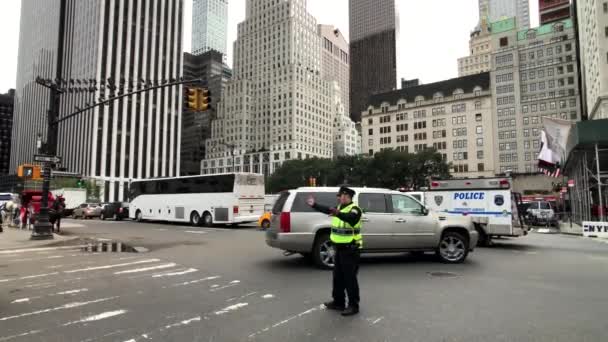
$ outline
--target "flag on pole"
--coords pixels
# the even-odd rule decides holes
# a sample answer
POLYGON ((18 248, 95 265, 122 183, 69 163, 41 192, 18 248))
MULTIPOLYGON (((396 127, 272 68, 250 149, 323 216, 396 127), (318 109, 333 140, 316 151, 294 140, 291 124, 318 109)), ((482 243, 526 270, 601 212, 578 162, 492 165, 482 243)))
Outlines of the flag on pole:
POLYGON ((539 162, 538 166, 540 171, 548 176, 558 178, 561 174, 561 166, 566 158, 566 146, 569 133, 573 123, 567 120, 556 119, 548 117, 543 117, 542 119, 544 128, 541 133, 541 149, 538 158, 539 162))

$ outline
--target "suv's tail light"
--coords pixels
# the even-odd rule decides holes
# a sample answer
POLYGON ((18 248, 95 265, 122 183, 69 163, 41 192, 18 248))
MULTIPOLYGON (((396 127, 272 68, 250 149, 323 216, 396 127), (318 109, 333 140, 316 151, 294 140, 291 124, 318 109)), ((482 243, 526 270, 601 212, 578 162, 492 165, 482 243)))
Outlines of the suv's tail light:
POLYGON ((288 212, 282 212, 280 215, 280 231, 284 233, 289 233, 291 230, 290 213, 288 212))
POLYGON ((233 206, 233 214, 235 214, 235 215, 239 213, 239 207, 237 206, 233 206))
POLYGON ((123 208, 122 207, 118 209, 118 212, 121 213, 123 212, 123 208))
POLYGON ((508 180, 506 179, 501 179, 499 183, 501 188, 509 188, 510 185, 508 180))

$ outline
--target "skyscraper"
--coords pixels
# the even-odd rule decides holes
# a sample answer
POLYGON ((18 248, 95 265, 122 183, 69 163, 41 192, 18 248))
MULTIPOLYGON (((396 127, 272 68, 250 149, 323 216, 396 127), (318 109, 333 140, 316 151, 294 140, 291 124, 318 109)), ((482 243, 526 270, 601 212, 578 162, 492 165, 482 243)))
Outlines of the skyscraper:
MULTIPOLYGON (((37 134, 46 135, 48 100, 48 90, 34 83, 37 76, 54 79, 57 66, 56 60, 61 61, 61 82, 64 87, 95 88, 95 92, 68 91, 61 96, 60 118, 72 112, 76 106, 84 108, 102 98, 142 87, 144 82, 155 84, 180 77, 182 68, 182 24, 183 0, 171 1, 156 0, 140 1, 98 0, 23 0, 22 5, 18 72, 11 158, 11 169, 24 162, 31 162, 36 151, 37 134), (65 1, 64 54, 58 57, 57 48, 60 1, 65 1), (108 86, 117 87, 114 92, 108 86)), ((58 155, 64 158, 62 167, 97 181, 104 191, 104 200, 122 200, 126 198, 128 182, 133 179, 179 175, 180 162, 181 86, 174 86, 126 97, 86 112, 59 124, 58 155)))
POLYGON ((351 118, 358 123, 361 118, 361 113, 365 108, 369 96, 373 94, 390 91, 396 88, 397 82, 397 54, 396 45, 399 31, 398 24, 398 14, 395 4, 395 0, 349 0, 349 11, 351 70, 350 108, 351 118))
POLYGON ((197 56, 210 50, 214 50, 226 55, 227 51, 228 6, 228 0, 193 0, 192 19, 192 53, 197 56))
POLYGON ((194 85, 195 86, 207 88, 210 92, 212 101, 211 106, 208 110, 201 112, 190 111, 185 103, 183 104, 181 146, 181 175, 196 175, 200 174, 200 162, 205 156, 205 140, 211 137, 211 122, 216 116, 216 104, 221 101, 221 95, 228 81, 232 77, 232 72, 223 62, 223 55, 217 51, 212 50, 199 55, 193 55, 189 53, 184 53, 183 70, 184 77, 187 79, 200 79, 201 83, 194 85))
POLYGON ((584 92, 583 93, 583 101, 585 101, 589 119, 608 119, 608 2, 596 0, 580 0, 576 2, 577 10, 578 34, 579 34, 582 75, 584 92))
POLYGON ((485 19, 488 24, 505 18, 516 17, 517 25, 520 29, 525 29, 530 27, 529 0, 479 0, 479 14, 480 24, 485 19))
POLYGON ((15 92, 14 89, 10 89, 7 94, 0 94, 0 175, 6 175, 10 173, 9 167, 10 163, 10 152, 12 129, 14 102, 14 96, 15 92))
POLYGON ((322 77, 329 81, 335 81, 339 84, 341 95, 341 101, 347 114, 349 112, 350 104, 349 100, 350 92, 350 70, 349 45, 340 30, 330 25, 318 25, 318 32, 322 39, 322 52, 321 71, 322 77))
POLYGON ((333 134, 332 125, 334 121, 333 85, 321 76, 321 39, 317 32, 316 19, 306 10, 306 0, 246 0, 246 19, 238 25, 238 36, 234 46, 233 79, 228 83, 218 106, 218 115, 212 124, 212 138, 207 141, 207 157, 202 163, 201 167, 204 174, 232 171, 256 172, 268 175, 274 172, 283 161, 316 157, 329 158, 333 156, 333 134))
POLYGON ((572 19, 567 19, 556 23, 548 24, 535 28, 519 30, 516 26, 515 17, 492 23, 492 42, 493 46, 491 79, 495 118, 494 140, 497 172, 529 173, 538 171, 538 163, 537 156, 541 146, 541 132, 543 128, 543 117, 548 117, 574 121, 581 120, 581 104, 578 78, 577 47, 572 19))

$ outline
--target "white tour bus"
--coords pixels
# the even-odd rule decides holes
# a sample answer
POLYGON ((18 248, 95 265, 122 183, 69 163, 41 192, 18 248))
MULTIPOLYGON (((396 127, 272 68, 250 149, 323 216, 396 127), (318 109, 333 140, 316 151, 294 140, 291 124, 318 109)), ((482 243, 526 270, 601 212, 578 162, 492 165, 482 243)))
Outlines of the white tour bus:
POLYGON ((479 245, 486 245, 490 243, 492 237, 504 236, 515 237, 526 235, 527 231, 524 226, 518 208, 521 203, 521 194, 512 192, 512 180, 508 178, 480 178, 476 179, 459 179, 432 181, 429 191, 425 192, 424 204, 432 210, 448 214, 470 216, 473 220, 479 233, 479 245))
POLYGON ((201 225, 208 226, 215 224, 236 224, 252 222, 256 222, 263 213, 265 192, 263 175, 247 173, 222 174, 153 179, 131 182, 129 190, 130 198, 129 217, 138 221, 151 220, 178 222, 189 222, 195 226, 201 225))

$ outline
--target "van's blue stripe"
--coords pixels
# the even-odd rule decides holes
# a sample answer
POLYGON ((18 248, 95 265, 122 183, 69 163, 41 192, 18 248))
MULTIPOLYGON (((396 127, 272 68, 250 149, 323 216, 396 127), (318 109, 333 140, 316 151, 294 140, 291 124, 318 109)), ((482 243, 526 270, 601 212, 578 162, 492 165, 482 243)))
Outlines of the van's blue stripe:
MULTIPOLYGON (((466 213, 468 215, 503 215, 506 213, 502 212, 490 212, 480 211, 482 212, 474 211, 469 212, 461 211, 444 211, 442 212, 446 212, 450 214, 462 214, 466 213)), ((512 212, 507 212, 508 215, 512 215, 512 212)))

